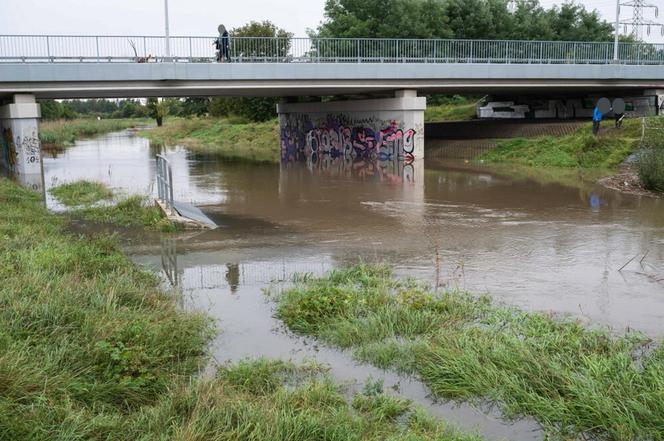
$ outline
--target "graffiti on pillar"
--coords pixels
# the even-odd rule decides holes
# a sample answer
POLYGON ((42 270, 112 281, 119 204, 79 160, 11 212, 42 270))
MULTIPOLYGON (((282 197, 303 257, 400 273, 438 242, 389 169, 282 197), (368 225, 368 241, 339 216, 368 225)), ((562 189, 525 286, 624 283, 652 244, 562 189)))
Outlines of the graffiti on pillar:
POLYGON ((13 170, 15 168, 17 159, 17 153, 16 146, 14 142, 13 134, 11 128, 3 129, 2 137, 3 157, 3 161, 6 166, 9 170, 13 170))
POLYGON ((34 164, 40 162, 40 141, 36 131, 33 131, 29 136, 17 137, 16 142, 17 147, 22 153, 26 164, 34 164))
POLYGON ((320 156, 360 158, 370 158, 380 160, 402 160, 411 163, 414 159, 416 132, 413 128, 404 128, 395 120, 384 121, 370 119, 350 120, 342 115, 329 115, 315 124, 307 114, 291 114, 282 116, 281 133, 281 156, 283 161, 289 161, 320 156))

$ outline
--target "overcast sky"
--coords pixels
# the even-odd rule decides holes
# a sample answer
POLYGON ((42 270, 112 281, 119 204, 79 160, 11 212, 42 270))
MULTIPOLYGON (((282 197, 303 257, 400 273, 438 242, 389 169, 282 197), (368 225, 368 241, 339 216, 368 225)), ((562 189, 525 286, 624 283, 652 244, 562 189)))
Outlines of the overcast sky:
MULTIPOLYGON (((164 0, 0 0, 0 34, 48 34, 151 35, 164 34, 164 0)), ((218 23, 223 23, 229 28, 239 26, 251 20, 261 20, 268 19, 299 36, 305 36, 306 29, 314 27, 323 19, 324 0, 169 0, 171 35, 215 35, 218 23)), ((612 22, 615 18, 615 0, 587 0, 582 2, 588 9, 597 8, 606 19, 612 22)), ((664 42, 658 29, 654 29, 650 41, 664 42)), ((553 0, 540 0, 543 5, 548 6, 562 2, 553 0)), ((664 0, 650 0, 661 7, 664 14, 664 0)), ((631 10, 625 10, 624 14, 631 17, 631 10)))

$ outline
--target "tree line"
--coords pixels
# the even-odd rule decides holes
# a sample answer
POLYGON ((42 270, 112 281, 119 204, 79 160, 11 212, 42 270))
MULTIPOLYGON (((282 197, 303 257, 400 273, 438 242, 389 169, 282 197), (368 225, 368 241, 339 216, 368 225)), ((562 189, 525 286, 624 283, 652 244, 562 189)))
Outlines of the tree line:
MULTIPOLYGON (((318 27, 309 31, 310 36, 349 38, 429 38, 543 40, 566 41, 610 41, 613 37, 613 25, 602 19, 596 10, 589 11, 583 5, 570 2, 548 8, 543 7, 538 0, 518 0, 510 5, 509 0, 327 0, 324 7, 324 20, 318 27)), ((184 117, 208 115, 218 117, 234 115, 252 121, 262 121, 276 117, 277 98, 238 98, 220 97, 214 98, 193 97, 184 99, 114 100, 92 100, 42 101, 42 114, 45 119, 74 118, 80 116, 99 116, 109 118, 153 118, 160 121, 167 115, 184 117)), ((269 21, 253 22, 230 30, 231 37, 265 37, 289 40, 293 35, 269 21)))

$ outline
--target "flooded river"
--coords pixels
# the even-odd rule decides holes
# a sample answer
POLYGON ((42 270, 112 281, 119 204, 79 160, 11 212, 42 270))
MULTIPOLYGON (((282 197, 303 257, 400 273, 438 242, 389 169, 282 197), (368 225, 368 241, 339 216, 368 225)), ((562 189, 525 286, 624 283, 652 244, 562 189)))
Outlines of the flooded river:
MULTIPOLYGON (((299 360, 314 358, 330 364, 335 379, 360 385, 370 377, 385 379, 386 388, 409 398, 467 430, 477 428, 490 439, 539 439, 542 435, 531 421, 504 422, 492 411, 463 404, 433 403, 420 383, 353 362, 351 355, 317 346, 315 342, 289 334, 273 316, 273 304, 263 291, 297 271, 320 274, 331 268, 363 260, 392 263, 399 275, 416 277, 441 286, 486 293, 501 302, 527 309, 573 315, 592 326, 609 327, 617 332, 634 328, 654 337, 664 337, 664 200, 625 195, 577 180, 566 185, 508 177, 458 159, 432 158, 405 171, 393 164, 351 163, 337 160, 315 164, 253 165, 226 162, 177 148, 163 150, 173 165, 176 199, 197 204, 221 226, 217 230, 162 237, 156 234, 129 234, 125 239, 125 248, 136 262, 162 272, 185 291, 186 307, 204 310, 219 320, 221 332, 212 349, 217 362, 260 356, 299 360)), ((160 151, 127 131, 80 142, 65 151, 44 157, 45 187, 81 179, 98 180, 126 193, 154 194, 155 169, 154 156, 160 151)), ((62 208, 48 195, 47 204, 54 210, 62 208)))

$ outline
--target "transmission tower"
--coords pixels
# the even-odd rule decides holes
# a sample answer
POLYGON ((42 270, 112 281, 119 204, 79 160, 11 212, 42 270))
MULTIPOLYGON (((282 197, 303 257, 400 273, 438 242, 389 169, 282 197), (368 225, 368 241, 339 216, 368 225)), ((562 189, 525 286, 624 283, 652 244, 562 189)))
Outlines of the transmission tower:
POLYGON ((631 36, 637 40, 642 42, 644 29, 646 30, 647 35, 650 35, 651 29, 659 27, 663 36, 664 34, 664 25, 645 18, 645 10, 654 10, 655 19, 657 18, 659 13, 659 8, 655 5, 649 3, 645 0, 633 0, 629 1, 620 2, 618 7, 625 7, 632 8, 633 15, 631 20, 627 19, 619 22, 624 28, 624 32, 627 33, 628 28, 631 27, 631 36))

